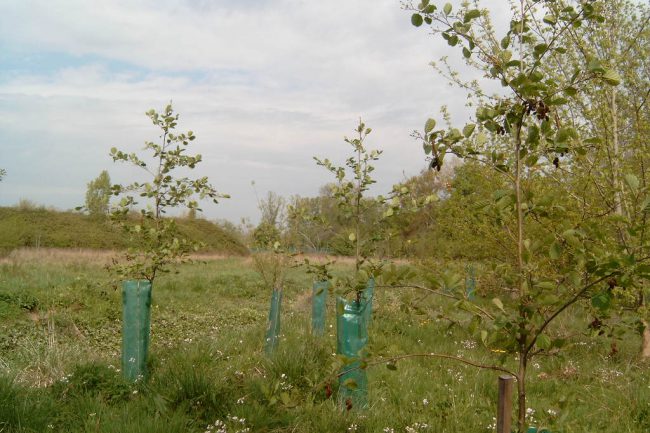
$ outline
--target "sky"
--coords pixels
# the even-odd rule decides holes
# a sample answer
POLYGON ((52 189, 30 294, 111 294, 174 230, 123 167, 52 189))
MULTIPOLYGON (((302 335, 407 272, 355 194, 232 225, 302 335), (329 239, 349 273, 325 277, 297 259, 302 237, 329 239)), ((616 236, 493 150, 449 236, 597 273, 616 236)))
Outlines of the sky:
POLYGON ((126 183, 142 178, 137 168, 113 163, 108 151, 114 146, 127 152, 141 152, 145 141, 155 141, 160 135, 144 113, 151 108, 162 110, 170 100, 180 117, 177 131, 193 130, 197 138, 190 149, 204 158, 192 175, 208 176, 215 188, 232 197, 216 204, 202 203, 206 218, 239 221, 243 216, 255 223, 259 218, 256 194, 263 196, 270 190, 284 196, 314 196, 322 185, 333 180, 328 172, 314 163, 313 156, 326 157, 341 165, 350 150, 343 137, 352 135, 360 117, 373 131, 367 139, 367 147, 384 150, 376 165, 374 195, 388 192, 392 185, 426 167, 422 146, 409 135, 430 117, 438 117, 443 104, 462 125, 467 114, 466 95, 438 76, 428 63, 453 52, 426 28, 415 28, 397 0, 14 0, 0 0, 0 167, 8 172, 0 184, 0 206, 14 205, 22 199, 64 210, 83 205, 87 183, 107 169, 113 182, 126 183))

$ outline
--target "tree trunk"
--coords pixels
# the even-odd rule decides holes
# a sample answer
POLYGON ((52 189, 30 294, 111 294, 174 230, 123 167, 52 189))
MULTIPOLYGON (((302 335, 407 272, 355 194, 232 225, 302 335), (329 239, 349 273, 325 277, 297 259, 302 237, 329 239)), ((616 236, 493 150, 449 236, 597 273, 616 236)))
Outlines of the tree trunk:
POLYGON ((525 387, 526 365, 526 358, 525 354, 520 353, 519 366, 517 377, 518 399, 518 415, 517 428, 519 433, 524 433, 526 428, 526 391, 525 387))
POLYGON ((650 328, 648 322, 645 320, 641 320, 644 327, 642 334, 642 340, 641 353, 640 355, 642 359, 650 359, 650 328))

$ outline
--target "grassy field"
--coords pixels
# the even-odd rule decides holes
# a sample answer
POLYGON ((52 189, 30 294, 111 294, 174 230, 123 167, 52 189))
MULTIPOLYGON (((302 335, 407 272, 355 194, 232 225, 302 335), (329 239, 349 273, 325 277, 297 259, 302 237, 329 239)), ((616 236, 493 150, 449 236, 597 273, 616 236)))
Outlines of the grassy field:
MULTIPOLYGON (((306 433, 329 432, 494 432, 497 373, 444 361, 418 358, 398 363, 396 372, 379 365, 368 369, 370 407, 364 411, 343 411, 325 392, 336 350, 333 299, 329 302, 328 333, 321 341, 309 337, 310 310, 309 297, 310 277, 300 269, 292 269, 286 282, 282 320, 283 333, 278 353, 269 359, 263 355, 263 340, 270 293, 254 271, 249 258, 230 258, 183 266, 179 273, 161 276, 154 288, 152 316, 151 377, 146 382, 133 385, 122 381, 119 370, 121 300, 119 291, 102 267, 102 256, 66 257, 26 254, 0 263, 0 432, 289 432, 306 433)), ((587 322, 570 315, 558 325, 575 331, 573 343, 563 356, 546 356, 534 360, 528 392, 531 419, 555 432, 650 432, 650 380, 646 366, 636 362, 637 337, 617 342, 618 353, 610 357, 610 340, 583 336, 587 322)), ((488 362, 496 357, 439 314, 442 302, 436 298, 418 299, 421 313, 406 312, 399 307, 405 302, 414 302, 413 293, 377 290, 370 346, 374 356, 435 352, 469 356, 488 362)), ((349 264, 338 265, 339 274, 350 270, 349 264)))

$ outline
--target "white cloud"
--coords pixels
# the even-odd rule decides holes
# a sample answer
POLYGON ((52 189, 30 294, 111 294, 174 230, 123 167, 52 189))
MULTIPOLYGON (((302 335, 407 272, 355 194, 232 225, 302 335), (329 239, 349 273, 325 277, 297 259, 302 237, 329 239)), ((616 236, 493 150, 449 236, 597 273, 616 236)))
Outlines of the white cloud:
POLYGON ((359 115, 374 129, 368 144, 386 151, 376 171, 381 180, 376 190, 385 190, 404 173, 413 174, 424 166, 421 148, 407 135, 446 103, 457 116, 465 113, 464 100, 426 65, 447 52, 438 39, 410 26, 408 13, 400 10, 399 1, 337 0, 322 2, 291 0, 266 1, 148 0, 136 1, 24 0, 0 2, 0 40, 27 53, 45 51, 79 57, 79 63, 43 73, 37 70, 0 81, 0 164, 10 172, 0 186, 0 204, 11 204, 21 197, 64 208, 77 206, 82 201, 85 184, 103 169, 109 169, 115 180, 125 180, 134 172, 111 164, 107 154, 111 145, 136 151, 144 141, 157 135, 143 113, 150 108, 160 108, 171 98, 181 117, 180 128, 194 130, 198 137, 196 150, 205 156, 199 173, 208 175, 220 189, 234 196, 227 204, 205 208, 209 217, 255 216, 256 212, 250 181, 256 180, 258 191, 273 190, 281 194, 315 194, 319 186, 330 180, 324 170, 314 165, 313 154, 343 160, 346 149, 341 136, 351 134, 359 115), (53 188, 37 195, 36 181, 45 182, 53 188))

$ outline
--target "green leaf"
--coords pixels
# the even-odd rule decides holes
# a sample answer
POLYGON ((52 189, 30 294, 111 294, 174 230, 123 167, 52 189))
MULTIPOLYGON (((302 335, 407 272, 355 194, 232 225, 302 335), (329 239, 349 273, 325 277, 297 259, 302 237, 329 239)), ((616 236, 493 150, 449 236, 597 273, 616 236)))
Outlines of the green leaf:
POLYGON ((551 99, 550 99, 547 104, 547 105, 551 106, 555 106, 564 105, 568 103, 568 101, 566 98, 560 97, 556 97, 551 99))
POLYGON ((618 86, 621 82, 621 78, 617 72, 611 69, 605 69, 604 73, 603 73, 601 78, 608 84, 614 86, 618 86))
POLYGON ((570 87, 568 87, 564 89, 564 93, 568 96, 575 96, 577 93, 577 89, 574 87, 568 86, 570 87))
POLYGON ((624 178, 627 184, 634 193, 638 190, 640 183, 639 184, 639 179, 633 174, 629 173, 624 176, 624 178))
POLYGON ((452 11, 452 5, 450 3, 446 3, 443 8, 443 11, 445 15, 449 15, 452 11))
POLYGON ((556 144, 564 144, 568 143, 570 139, 577 138, 577 134, 575 130, 571 127, 563 127, 558 130, 556 134, 555 139, 556 144))
POLYGON ((503 303, 502 302, 499 298, 493 298, 492 301, 497 308, 498 308, 502 311, 505 312, 503 303))
POLYGON ((470 10, 465 14, 463 19, 464 23, 468 23, 469 22, 473 19, 477 18, 481 16, 481 12, 477 9, 472 9, 474 10, 470 10))
POLYGON ((425 123, 424 129, 425 133, 425 134, 429 134, 433 129, 436 125, 436 121, 433 119, 429 118, 425 123))
POLYGON ((607 310, 611 305, 611 295, 608 290, 604 290, 594 295, 591 300, 592 305, 602 311, 607 310))
POLYGON ((471 52, 468 48, 464 47, 463 48, 462 53, 463 51, 463 56, 466 58, 470 58, 471 56, 471 52))
POLYGON ((604 74, 605 70, 602 65, 600 61, 596 59, 592 59, 588 64, 587 69, 591 72, 604 74))
POLYGON ((548 45, 544 43, 542 43, 537 45, 536 45, 533 50, 534 50, 534 54, 537 56, 540 56, 546 52, 548 48, 548 45))
POLYGON ((551 245, 549 249, 549 256, 552 260, 556 260, 560 258, 561 252, 561 244, 556 241, 551 244, 551 245))
POLYGON ((552 15, 548 14, 543 18, 543 22, 544 22, 550 25, 555 25, 557 22, 556 18, 552 15))
POLYGON ((536 346, 540 349, 544 350, 548 350, 551 346, 551 339, 545 334, 540 334, 537 338, 536 342, 536 346))
POLYGON ((568 230, 563 233, 563 236, 567 243, 572 247, 576 249, 581 249, 582 245, 579 239, 575 235, 575 231, 573 230, 568 230))
POLYGON ((650 196, 649 196, 645 198, 641 205, 641 210, 642 212, 646 212, 650 211, 650 196))
POLYGON ((420 14, 416 13, 414 13, 411 17, 411 24, 417 27, 421 26, 423 23, 423 18, 420 14))
POLYGON ((475 124, 467 124, 463 129, 463 135, 467 138, 469 138, 475 130, 476 126, 475 124))
POLYGON ((536 286, 543 290, 551 290, 555 288, 556 286, 555 282, 551 281, 541 281, 536 284, 536 286))
POLYGON ((397 367, 396 363, 391 361, 386 364, 387 369, 394 371, 398 370, 397 369, 397 367))

